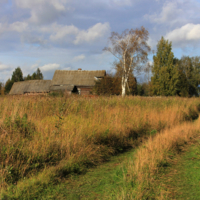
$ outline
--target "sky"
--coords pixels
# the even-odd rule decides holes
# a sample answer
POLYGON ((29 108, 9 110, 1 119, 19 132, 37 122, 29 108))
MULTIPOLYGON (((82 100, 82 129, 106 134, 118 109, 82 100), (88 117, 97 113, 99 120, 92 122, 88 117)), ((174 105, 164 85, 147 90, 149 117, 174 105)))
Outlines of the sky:
MULTIPOLYGON (((200 56, 200 0, 0 0, 0 81, 4 82, 11 77, 14 70, 20 65, 24 76, 31 74, 39 67, 44 75, 44 79, 52 79, 55 70, 76 70, 81 67, 84 70, 103 70, 110 71, 113 66, 114 56, 108 52, 102 51, 104 47, 108 46, 108 39, 113 31, 120 34, 127 29, 135 29, 144 26, 149 32, 149 37, 148 44, 151 46, 152 50, 156 50, 156 45, 162 36, 172 42, 172 48, 175 57, 180 58, 184 55, 193 56, 200 56)), ((153 53, 149 57, 149 61, 152 61, 153 53)))

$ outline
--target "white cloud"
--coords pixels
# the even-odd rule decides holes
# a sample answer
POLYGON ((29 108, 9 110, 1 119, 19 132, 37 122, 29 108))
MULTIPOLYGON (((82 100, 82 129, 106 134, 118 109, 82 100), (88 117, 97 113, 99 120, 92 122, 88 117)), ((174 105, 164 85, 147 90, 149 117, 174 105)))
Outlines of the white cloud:
POLYGON ((185 24, 193 22, 197 22, 200 16, 199 10, 200 8, 200 4, 198 1, 194 0, 168 0, 166 1, 159 1, 156 5, 155 9, 149 14, 144 15, 144 19, 148 20, 151 22, 155 25, 163 25, 166 27, 173 27, 182 26, 185 24))
POLYGON ((200 24, 194 24, 190 23, 185 25, 180 28, 175 29, 167 34, 166 34, 165 38, 168 39, 173 42, 173 44, 181 46, 190 45, 195 45, 199 43, 200 37, 200 24))
POLYGON ((21 41, 22 43, 33 44, 44 46, 47 45, 47 40, 42 36, 35 34, 27 33, 23 33, 25 34, 21 35, 21 41))
POLYGON ((0 63, 0 71, 2 72, 3 71, 10 70, 10 67, 7 65, 0 63))
POLYGON ((15 22, 9 25, 9 29, 7 29, 11 31, 22 32, 27 31, 28 27, 28 23, 24 22, 16 21, 18 22, 15 22))
POLYGON ((6 83, 6 82, 10 77, 11 79, 11 76, 13 72, 13 70, 7 70, 9 71, 5 70, 7 71, 1 71, 0 82, 6 83))
POLYGON ((0 23, 0 34, 5 33, 7 30, 8 32, 8 28, 7 25, 6 25, 2 23, 0 23))
POLYGON ((76 27, 73 25, 69 26, 65 25, 66 26, 59 25, 56 23, 55 23, 50 26, 41 28, 41 30, 42 32, 51 33, 50 38, 50 40, 56 43, 73 43, 76 45, 84 43, 90 43, 90 44, 98 40, 99 39, 106 37, 107 39, 107 36, 110 32, 110 26, 108 22, 103 24, 102 23, 98 23, 86 30, 81 30, 76 27))
POLYGON ((58 10, 64 10, 64 5, 62 5, 68 1, 64 0, 33 0, 35 1, 31 0, 15 0, 16 3, 18 7, 24 8, 28 8, 30 9, 34 7, 43 6, 49 4, 53 6, 58 10))
POLYGON ((75 39, 74 44, 78 45, 79 44, 87 42, 87 43, 91 43, 103 37, 104 37, 110 33, 110 26, 108 22, 107 22, 103 24, 102 23, 98 23, 92 27, 87 30, 88 31, 83 30, 79 32, 75 39))
POLYGON ((154 46, 156 45, 154 40, 150 37, 149 38, 147 42, 148 45, 152 48, 156 47, 154 46))
MULTIPOLYGON (((79 30, 78 28, 73 25, 69 26, 65 25, 67 26, 63 26, 55 24, 51 27, 53 29, 51 30, 47 28, 46 31, 53 31, 54 33, 50 35, 50 40, 55 41, 55 42, 57 41, 61 41, 65 40, 64 41, 68 39, 66 38, 70 35, 72 35, 73 36, 78 34, 79 30)), ((45 32, 45 29, 44 30, 45 32)))
POLYGON ((20 22, 18 21, 11 24, 1 23, 0 24, 0 33, 13 32, 17 32, 21 33, 28 30, 28 23, 24 22, 20 22))
POLYGON ((180 8, 180 6, 177 1, 170 2, 168 1, 163 5, 161 13, 160 14, 156 13, 149 15, 145 15, 145 18, 150 20, 151 22, 158 23, 174 23, 180 15, 186 14, 184 13, 187 12, 180 8))
POLYGON ((106 5, 107 6, 108 6, 112 7, 112 10, 114 5, 116 7, 126 6, 130 6, 137 1, 139 0, 133 0, 135 1, 131 0, 96 0, 96 2, 99 2, 106 5))
POLYGON ((47 64, 41 67, 40 68, 41 71, 44 72, 56 70, 60 68, 60 64, 52 63, 54 64, 47 64))
POLYGON ((33 64, 31 67, 31 69, 35 69, 34 70, 39 67, 39 64, 33 64))
POLYGON ((77 27, 73 25, 64 25, 56 23, 52 23, 51 25, 42 25, 44 26, 33 25, 25 21, 17 21, 11 24, 4 23, 0 23, 0 34, 12 32, 20 33, 18 35, 22 43, 33 44, 38 44, 42 46, 49 46, 53 42, 54 45, 58 45, 73 44, 77 45, 85 43, 87 43, 91 44, 103 38, 107 38, 109 33, 110 33, 110 26, 108 22, 103 24, 104 23, 98 23, 86 30, 82 30, 77 27))
POLYGON ((80 55, 73 58, 73 61, 78 62, 76 61, 81 61, 85 59, 85 55, 83 54, 80 55))
POLYGON ((69 7, 67 7, 67 2, 68 4, 69 0, 15 0, 17 6, 21 8, 28 9, 30 9, 30 12, 31 16, 29 20, 34 23, 38 24, 42 24, 49 23, 53 21, 62 15, 66 12, 71 10, 71 8, 69 7))
POLYGON ((119 6, 131 6, 132 4, 131 0, 110 0, 110 3, 113 3, 119 6))

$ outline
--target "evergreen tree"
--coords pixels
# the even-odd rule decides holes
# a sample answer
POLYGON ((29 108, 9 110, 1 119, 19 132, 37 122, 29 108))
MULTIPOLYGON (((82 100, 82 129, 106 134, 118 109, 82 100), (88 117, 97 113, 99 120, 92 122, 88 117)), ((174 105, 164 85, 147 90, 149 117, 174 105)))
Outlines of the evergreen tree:
POLYGON ((23 75, 22 71, 20 67, 17 67, 14 71, 12 75, 11 79, 8 79, 5 85, 5 93, 9 93, 11 89, 13 84, 14 84, 14 82, 24 81, 23 76, 23 75))
POLYGON ((137 87, 137 95, 142 96, 150 96, 150 94, 149 83, 140 83, 142 84, 138 84, 137 87))
POLYGON ((5 93, 7 93, 7 95, 10 91, 14 82, 9 78, 6 82, 5 85, 5 93))
POLYGON ((4 95, 4 85, 1 81, 0 84, 0 95, 4 95))
POLYGON ((154 95, 170 96, 177 95, 179 91, 179 81, 180 75, 178 69, 178 65, 174 65, 174 55, 172 51, 172 43, 167 40, 166 40, 162 37, 160 41, 158 42, 157 47, 157 52, 156 54, 153 58, 154 64, 153 62, 152 73, 153 75, 151 79, 152 81, 152 90, 154 95))
POLYGON ((39 68, 38 68, 36 72, 37 81, 38 80, 43 80, 43 75, 39 68))
POLYGON ((31 80, 37 80, 37 74, 34 72, 31 77, 31 80))
POLYGON ((189 97, 190 96, 189 93, 189 84, 185 74, 184 73, 180 68, 179 70, 180 77, 179 80, 180 80, 179 83, 179 96, 185 97, 189 97))
POLYGON ((191 59, 193 67, 194 73, 194 77, 197 82, 198 86, 200 83, 200 56, 194 56, 196 57, 191 57, 191 59))
POLYGON ((24 78, 24 80, 43 80, 43 75, 39 68, 35 71, 37 72, 35 72, 31 75, 28 74, 27 77, 24 78))
POLYGON ((32 76, 28 74, 27 77, 24 77, 25 82, 27 80, 32 80, 32 76))
POLYGON ((12 83, 17 82, 25 80, 23 79, 23 75, 22 71, 20 67, 17 67, 13 73, 12 76, 11 81, 14 82, 12 83))
POLYGON ((179 69, 182 74, 182 77, 184 74, 185 78, 184 83, 182 80, 181 88, 187 84, 187 91, 188 95, 186 96, 194 96, 192 95, 198 96, 198 86, 197 88, 199 81, 199 72, 198 67, 195 66, 195 63, 193 63, 193 59, 188 56, 184 56, 180 59, 179 64, 179 69))

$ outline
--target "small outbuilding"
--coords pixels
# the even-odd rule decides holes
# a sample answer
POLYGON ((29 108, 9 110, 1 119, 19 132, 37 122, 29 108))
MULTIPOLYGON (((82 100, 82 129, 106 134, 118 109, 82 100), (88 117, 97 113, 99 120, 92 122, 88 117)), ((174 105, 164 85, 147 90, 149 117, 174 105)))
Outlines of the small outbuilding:
POLYGON ((27 81, 15 82, 12 87, 10 92, 8 93, 11 95, 33 95, 46 94, 50 92, 50 90, 51 80, 29 80, 27 81))
POLYGON ((77 69, 79 70, 56 70, 53 77, 50 88, 50 91, 65 91, 69 94, 73 93, 78 93, 82 95, 85 95, 90 94, 91 91, 95 85, 95 80, 99 80, 105 77, 106 75, 106 71, 104 70, 98 70, 92 71, 77 69))

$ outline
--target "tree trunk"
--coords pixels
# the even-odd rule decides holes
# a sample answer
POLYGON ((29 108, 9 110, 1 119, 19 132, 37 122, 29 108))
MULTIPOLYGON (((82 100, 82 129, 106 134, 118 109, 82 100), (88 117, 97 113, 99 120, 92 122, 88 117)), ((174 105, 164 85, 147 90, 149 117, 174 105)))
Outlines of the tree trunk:
POLYGON ((126 93, 126 80, 123 76, 122 78, 122 97, 125 97, 126 93))

